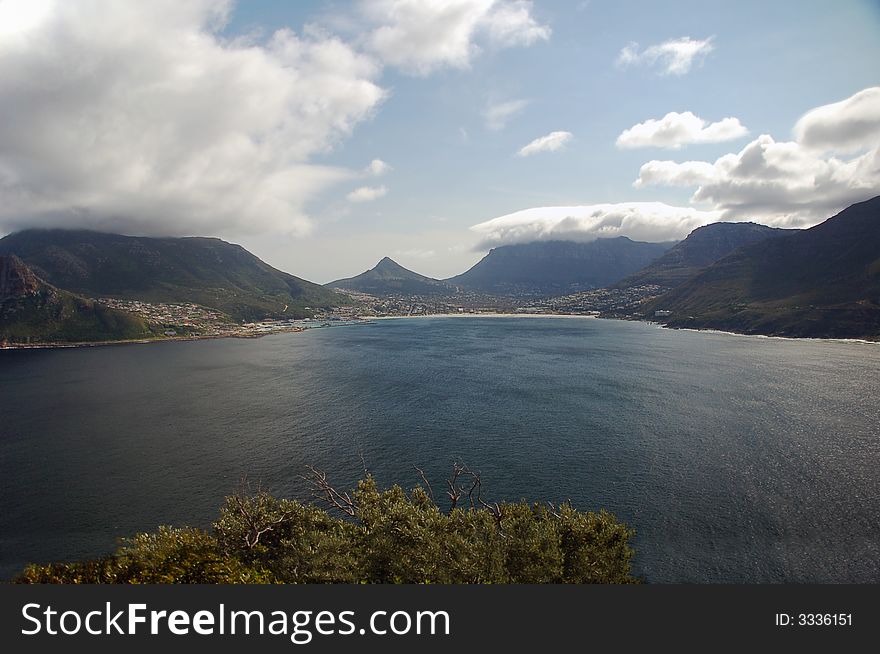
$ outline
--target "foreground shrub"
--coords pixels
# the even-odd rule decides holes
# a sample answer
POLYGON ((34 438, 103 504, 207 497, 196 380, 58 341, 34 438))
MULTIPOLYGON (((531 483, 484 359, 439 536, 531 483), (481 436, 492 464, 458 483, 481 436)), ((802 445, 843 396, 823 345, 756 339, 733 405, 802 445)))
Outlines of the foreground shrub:
POLYGON ((131 539, 125 540, 114 555, 93 561, 66 564, 30 565, 16 581, 22 583, 60 583, 83 584, 110 583, 128 584, 189 583, 264 583, 273 579, 268 572, 244 565, 237 559, 223 555, 214 536, 204 531, 187 527, 178 529, 162 526, 154 533, 140 534, 131 539))
POLYGON ((196 529, 161 527, 156 533, 142 534, 124 542, 113 556, 81 563, 29 566, 16 581, 23 583, 634 583, 631 571, 633 531, 608 512, 583 513, 566 504, 558 507, 521 502, 490 504, 482 500, 479 477, 461 466, 449 484, 450 508, 445 512, 440 509, 427 482, 408 493, 398 486, 381 491, 371 476, 361 481, 354 493, 340 493, 330 486, 322 474, 312 471, 316 490, 341 517, 310 504, 274 497, 264 492, 228 496, 211 533, 196 529), (468 476, 468 484, 458 485, 459 477, 468 476))

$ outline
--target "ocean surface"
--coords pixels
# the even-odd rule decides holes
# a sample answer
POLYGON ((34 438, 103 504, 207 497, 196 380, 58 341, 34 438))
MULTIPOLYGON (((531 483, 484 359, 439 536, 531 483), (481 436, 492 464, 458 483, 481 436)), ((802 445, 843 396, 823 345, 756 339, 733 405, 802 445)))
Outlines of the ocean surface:
POLYGON ((305 499, 304 466, 311 463, 343 487, 354 482, 367 466, 382 484, 416 485, 419 465, 439 487, 455 459, 481 471, 490 499, 569 500, 580 510, 607 508, 637 529, 635 569, 649 582, 880 582, 880 346, 860 343, 803 341, 666 330, 648 324, 577 318, 467 318, 400 319, 244 340, 229 339, 72 349, 0 351, 0 578, 9 578, 27 563, 93 557, 112 551, 117 538, 165 524, 210 526, 223 499, 246 479, 280 495, 305 499))

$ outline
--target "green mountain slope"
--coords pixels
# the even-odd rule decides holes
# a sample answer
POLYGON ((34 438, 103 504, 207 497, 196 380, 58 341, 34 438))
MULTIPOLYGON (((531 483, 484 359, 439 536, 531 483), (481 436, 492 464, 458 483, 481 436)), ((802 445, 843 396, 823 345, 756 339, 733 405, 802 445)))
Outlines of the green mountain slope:
POLYGON ((147 338, 154 335, 145 322, 132 314, 106 307, 94 301, 63 291, 43 282, 16 256, 0 256, 0 342, 11 343, 62 342, 81 342, 147 338))
POLYGON ((418 274, 401 266, 388 257, 384 257, 375 267, 354 277, 337 280, 325 285, 329 288, 337 288, 357 291, 380 297, 407 295, 432 296, 453 294, 457 291, 455 287, 435 279, 418 274))
POLYGON ((547 241, 501 246, 493 249, 468 271, 444 281, 452 284, 489 293, 514 296, 546 296, 561 295, 608 286, 641 269, 662 255, 671 247, 671 243, 648 243, 633 241, 625 237, 599 239, 586 243, 566 241, 547 241))
POLYGON ((149 302, 191 302, 220 310, 237 319, 309 315, 305 307, 337 306, 348 302, 341 295, 273 268, 240 246, 214 238, 145 238, 76 230, 28 230, 0 238, 0 254, 16 254, 42 279, 56 287, 87 296, 142 300, 149 302))
POLYGON ((712 328, 749 333, 796 336, 854 338, 880 338, 880 196, 852 206, 813 228, 782 237, 764 240, 742 248, 723 258, 677 288, 645 305, 648 316, 657 310, 672 312, 665 320, 672 327, 712 328))
POLYGON ((688 235, 686 239, 678 243, 659 258, 644 268, 615 284, 614 288, 624 288, 649 285, 654 285, 666 288, 674 288, 695 275, 716 261, 743 246, 769 238, 791 234, 797 230, 777 229, 754 223, 746 222, 738 223, 720 222, 697 228, 688 235))

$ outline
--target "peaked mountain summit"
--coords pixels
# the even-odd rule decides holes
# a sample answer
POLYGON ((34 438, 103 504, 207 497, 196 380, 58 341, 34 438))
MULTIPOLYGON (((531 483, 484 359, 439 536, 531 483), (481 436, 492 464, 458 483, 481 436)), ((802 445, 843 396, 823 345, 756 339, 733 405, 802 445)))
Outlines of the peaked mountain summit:
POLYGON ((455 294, 458 290, 455 286, 436 279, 421 275, 405 268, 390 258, 386 256, 373 268, 354 277, 337 280, 324 285, 328 288, 335 288, 356 291, 382 297, 401 295, 430 296, 455 294))

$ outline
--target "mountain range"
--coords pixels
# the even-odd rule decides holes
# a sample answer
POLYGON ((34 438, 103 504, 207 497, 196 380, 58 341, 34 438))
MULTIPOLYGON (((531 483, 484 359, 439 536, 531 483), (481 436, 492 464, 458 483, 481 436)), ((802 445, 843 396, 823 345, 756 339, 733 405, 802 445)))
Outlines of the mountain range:
POLYGON ((614 284, 615 288, 624 288, 640 286, 653 285, 668 289, 676 287, 720 259, 743 246, 770 238, 790 234, 797 230, 778 229, 750 222, 719 222, 700 227, 694 230, 682 241, 676 244, 660 257, 637 272, 614 284))
POLYGON ((28 230, 0 238, 0 341, 104 340, 148 337, 156 327, 107 299, 156 303, 189 303, 220 312, 219 319, 236 321, 306 316, 316 309, 353 304, 352 297, 331 289, 355 290, 372 295, 408 298, 443 297, 444 301, 505 296, 514 304, 536 298, 565 295, 591 289, 593 294, 607 294, 614 305, 621 293, 634 309, 625 314, 658 320, 671 327, 711 328, 748 333, 795 336, 880 338, 880 197, 853 205, 809 230, 779 230, 751 223, 719 223, 698 228, 680 243, 643 243, 620 237, 587 242, 549 241, 496 247, 468 271, 443 281, 410 271, 386 257, 365 273, 321 286, 273 268, 243 248, 215 238, 144 238, 75 230, 28 230))
POLYGON ((494 248, 482 259, 466 272, 445 280, 449 284, 492 294, 519 297, 537 297, 559 295, 608 286, 641 269, 665 253, 674 243, 650 243, 634 241, 626 237, 596 239, 590 242, 556 241, 540 241, 531 243, 507 245, 494 248))
POLYGON ((796 336, 848 338, 880 338, 880 200, 880 196, 853 205, 815 227, 746 245, 723 257, 676 288, 644 305, 645 316, 660 311, 666 324, 673 327, 711 328, 745 333, 796 336))
POLYGON ((444 280, 430 278, 407 269, 387 257, 383 258, 375 267, 357 276, 330 282, 326 287, 358 291, 381 297, 409 295, 424 296, 451 296, 468 292, 519 298, 542 297, 564 294, 607 286, 640 269, 665 253, 673 243, 645 243, 619 237, 585 243, 568 241, 546 241, 496 247, 466 272, 444 280))
POLYGON ((86 230, 28 230, 12 234, 0 239, 0 255, 14 254, 30 267, 36 276, 48 284, 82 296, 115 298, 151 302, 190 302, 219 310, 237 321, 267 317, 302 317, 310 314, 306 307, 337 306, 348 303, 348 299, 325 288, 273 268, 240 246, 214 238, 158 238, 136 237, 87 231, 86 230))

